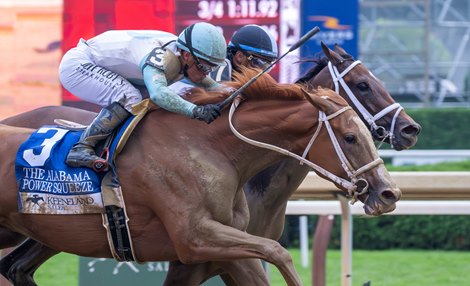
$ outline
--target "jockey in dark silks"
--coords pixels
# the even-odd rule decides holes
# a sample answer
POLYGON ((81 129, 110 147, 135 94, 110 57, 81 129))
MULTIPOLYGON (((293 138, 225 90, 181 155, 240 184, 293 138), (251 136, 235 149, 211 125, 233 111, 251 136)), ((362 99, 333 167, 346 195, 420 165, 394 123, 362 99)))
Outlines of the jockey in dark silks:
POLYGON ((227 50, 226 65, 220 67, 216 70, 210 73, 210 77, 217 81, 224 81, 231 80, 232 69, 237 70, 239 66, 248 66, 263 69, 277 59, 278 55, 278 48, 275 39, 268 31, 257 25, 246 25, 239 29, 232 37, 228 45, 227 50))

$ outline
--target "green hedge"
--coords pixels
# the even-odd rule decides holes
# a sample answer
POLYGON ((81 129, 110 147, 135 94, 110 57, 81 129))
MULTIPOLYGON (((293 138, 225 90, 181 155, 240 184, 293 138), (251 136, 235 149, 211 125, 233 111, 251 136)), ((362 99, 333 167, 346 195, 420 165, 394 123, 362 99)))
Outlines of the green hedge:
MULTIPOLYGON (((365 218, 355 217, 353 224, 353 244, 355 249, 387 249, 391 248, 410 249, 429 249, 452 250, 470 250, 470 221, 469 216, 459 215, 445 216, 447 215, 427 215, 389 216, 385 215, 380 217, 372 218, 365 218)), ((340 244, 340 216, 335 219, 335 224, 330 247, 339 248, 340 244)))
MULTIPOLYGON (((390 249, 411 249, 470 250, 470 217, 463 215, 386 215, 378 217, 360 217, 354 216, 353 225, 353 245, 355 249, 375 250, 390 249)), ((299 247, 298 216, 286 216, 286 226, 282 237, 280 240, 281 244, 286 247, 299 247)), ((329 247, 333 249, 339 249, 341 241, 341 219, 338 214, 335 219, 330 242, 329 247)), ((309 231, 312 239, 318 216, 309 216, 309 231)))
POLYGON ((413 149, 470 149, 470 129, 469 125, 470 119, 470 109, 464 108, 434 109, 408 109, 407 107, 406 111, 412 118, 422 126, 422 130, 416 145, 413 149))
MULTIPOLYGON (((470 216, 446 215, 437 215, 389 216, 385 215, 374 218, 368 218, 354 217, 353 226, 353 240, 354 248, 363 249, 412 248, 421 249, 464 250, 470 250, 470 216)), ((417 145, 412 149, 470 149, 470 109, 464 108, 454 108, 450 109, 406 109, 407 113, 423 127, 417 145)), ((447 163, 423 166, 413 166, 397 167, 389 166, 389 170, 412 171, 470 171, 470 160, 465 162, 447 163)), ((280 241, 283 245, 291 247, 298 247, 298 216, 287 216, 283 236, 280 241)), ((336 216, 335 223, 329 247, 340 248, 340 216, 336 216)), ((318 216, 309 216, 309 231, 313 234, 318 216)))

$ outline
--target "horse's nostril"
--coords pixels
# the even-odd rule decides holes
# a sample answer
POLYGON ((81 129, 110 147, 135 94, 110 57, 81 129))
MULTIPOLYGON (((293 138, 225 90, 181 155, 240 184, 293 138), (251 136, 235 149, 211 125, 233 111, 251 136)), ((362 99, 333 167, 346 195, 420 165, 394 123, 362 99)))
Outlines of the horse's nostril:
POLYGON ((382 198, 388 201, 390 200, 397 201, 399 199, 395 193, 391 190, 386 190, 381 193, 382 198))
POLYGON ((421 126, 418 124, 415 125, 416 131, 416 133, 414 134, 419 135, 421 131, 421 126))
POLYGON ((402 127, 401 133, 410 136, 417 136, 421 131, 421 126, 417 124, 410 124, 403 128, 402 127))

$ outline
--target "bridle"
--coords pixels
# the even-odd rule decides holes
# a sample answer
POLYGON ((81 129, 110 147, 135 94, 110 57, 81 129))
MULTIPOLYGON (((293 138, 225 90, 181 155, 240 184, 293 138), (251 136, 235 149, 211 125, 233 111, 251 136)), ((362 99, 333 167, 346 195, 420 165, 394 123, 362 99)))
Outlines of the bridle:
MULTIPOLYGON (((353 104, 357 110, 362 116, 366 121, 370 127, 371 133, 376 135, 378 139, 382 139, 378 147, 379 148, 388 137, 390 144, 393 149, 393 143, 394 131, 397 118, 400 112, 404 109, 399 103, 395 103, 385 108, 379 112, 377 114, 373 115, 364 107, 351 90, 343 78, 356 66, 362 62, 358 60, 356 60, 341 73, 338 71, 337 67, 332 64, 330 60, 328 63, 328 68, 334 84, 335 88, 335 92, 339 94, 339 85, 341 85, 353 104), (383 117, 387 114, 396 109, 394 116, 391 123, 390 130, 386 130, 385 127, 376 125, 376 121, 383 117)), ((375 77, 371 72, 370 74, 375 78, 375 77)))
POLYGON ((229 114, 229 125, 231 130, 238 138, 247 143, 258 147, 271 150, 296 159, 300 161, 300 164, 305 164, 312 168, 319 173, 345 188, 348 192, 348 195, 351 199, 351 204, 355 203, 360 195, 368 194, 368 182, 364 179, 359 177, 360 175, 384 163, 380 157, 375 159, 371 162, 366 164, 358 169, 354 169, 344 153, 338 141, 330 124, 329 120, 333 119, 351 108, 350 106, 344 107, 334 113, 327 116, 323 111, 319 111, 319 118, 317 127, 305 149, 302 156, 300 156, 287 150, 270 144, 257 141, 246 137, 238 132, 234 126, 233 127, 232 119, 234 112, 241 102, 241 98, 237 97, 232 103, 229 114), (349 178, 349 181, 330 172, 305 158, 310 150, 320 131, 324 123, 331 141, 343 168, 349 178))

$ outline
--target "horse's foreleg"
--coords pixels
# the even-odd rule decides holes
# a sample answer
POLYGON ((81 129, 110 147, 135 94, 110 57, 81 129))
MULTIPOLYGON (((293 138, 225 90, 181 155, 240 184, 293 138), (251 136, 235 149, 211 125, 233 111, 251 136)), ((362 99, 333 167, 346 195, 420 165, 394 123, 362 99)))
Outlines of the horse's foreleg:
POLYGON ((246 285, 270 285, 268 280, 264 269, 259 259, 242 259, 226 262, 217 262, 217 264, 227 272, 220 275, 225 284, 229 286, 246 285))
POLYGON ((3 271, 0 273, 15 285, 34 286, 38 285, 34 281, 33 275, 36 270, 48 259, 58 253, 58 252, 47 247, 31 239, 28 239, 0 260, 1 270, 3 271))
MULTIPOLYGON (((178 285, 189 285, 187 286, 195 285, 199 285, 208 278, 212 276, 209 269, 209 263, 193 264, 184 264, 179 261, 170 262, 169 270, 163 285, 165 286, 178 285)), ((213 275, 217 275, 214 272, 213 275)))
POLYGON ((191 228, 192 232, 185 235, 186 239, 182 238, 181 232, 173 233, 176 235, 171 235, 179 258, 184 263, 198 263, 206 261, 228 261, 247 258, 259 258, 274 264, 282 274, 288 285, 301 285, 300 279, 294 268, 290 254, 276 241, 251 235, 247 233, 222 224, 213 220, 206 220, 201 222, 196 226, 191 228))
POLYGON ((194 264, 184 264, 178 261, 171 262, 167 276, 164 283, 165 286, 176 285, 198 285, 215 276, 220 275, 225 284, 229 286, 246 285, 269 285, 265 272, 259 259, 244 259, 225 262, 194 264))
MULTIPOLYGON (((16 246, 18 245, 26 239, 26 237, 21 234, 11 231, 8 229, 4 228, 0 228, 0 249, 4 249, 16 246)), ((8 254, 0 260, 0 274, 4 276, 4 277, 8 279, 8 272, 11 266, 14 262, 11 258, 12 258, 11 254, 8 254)))

